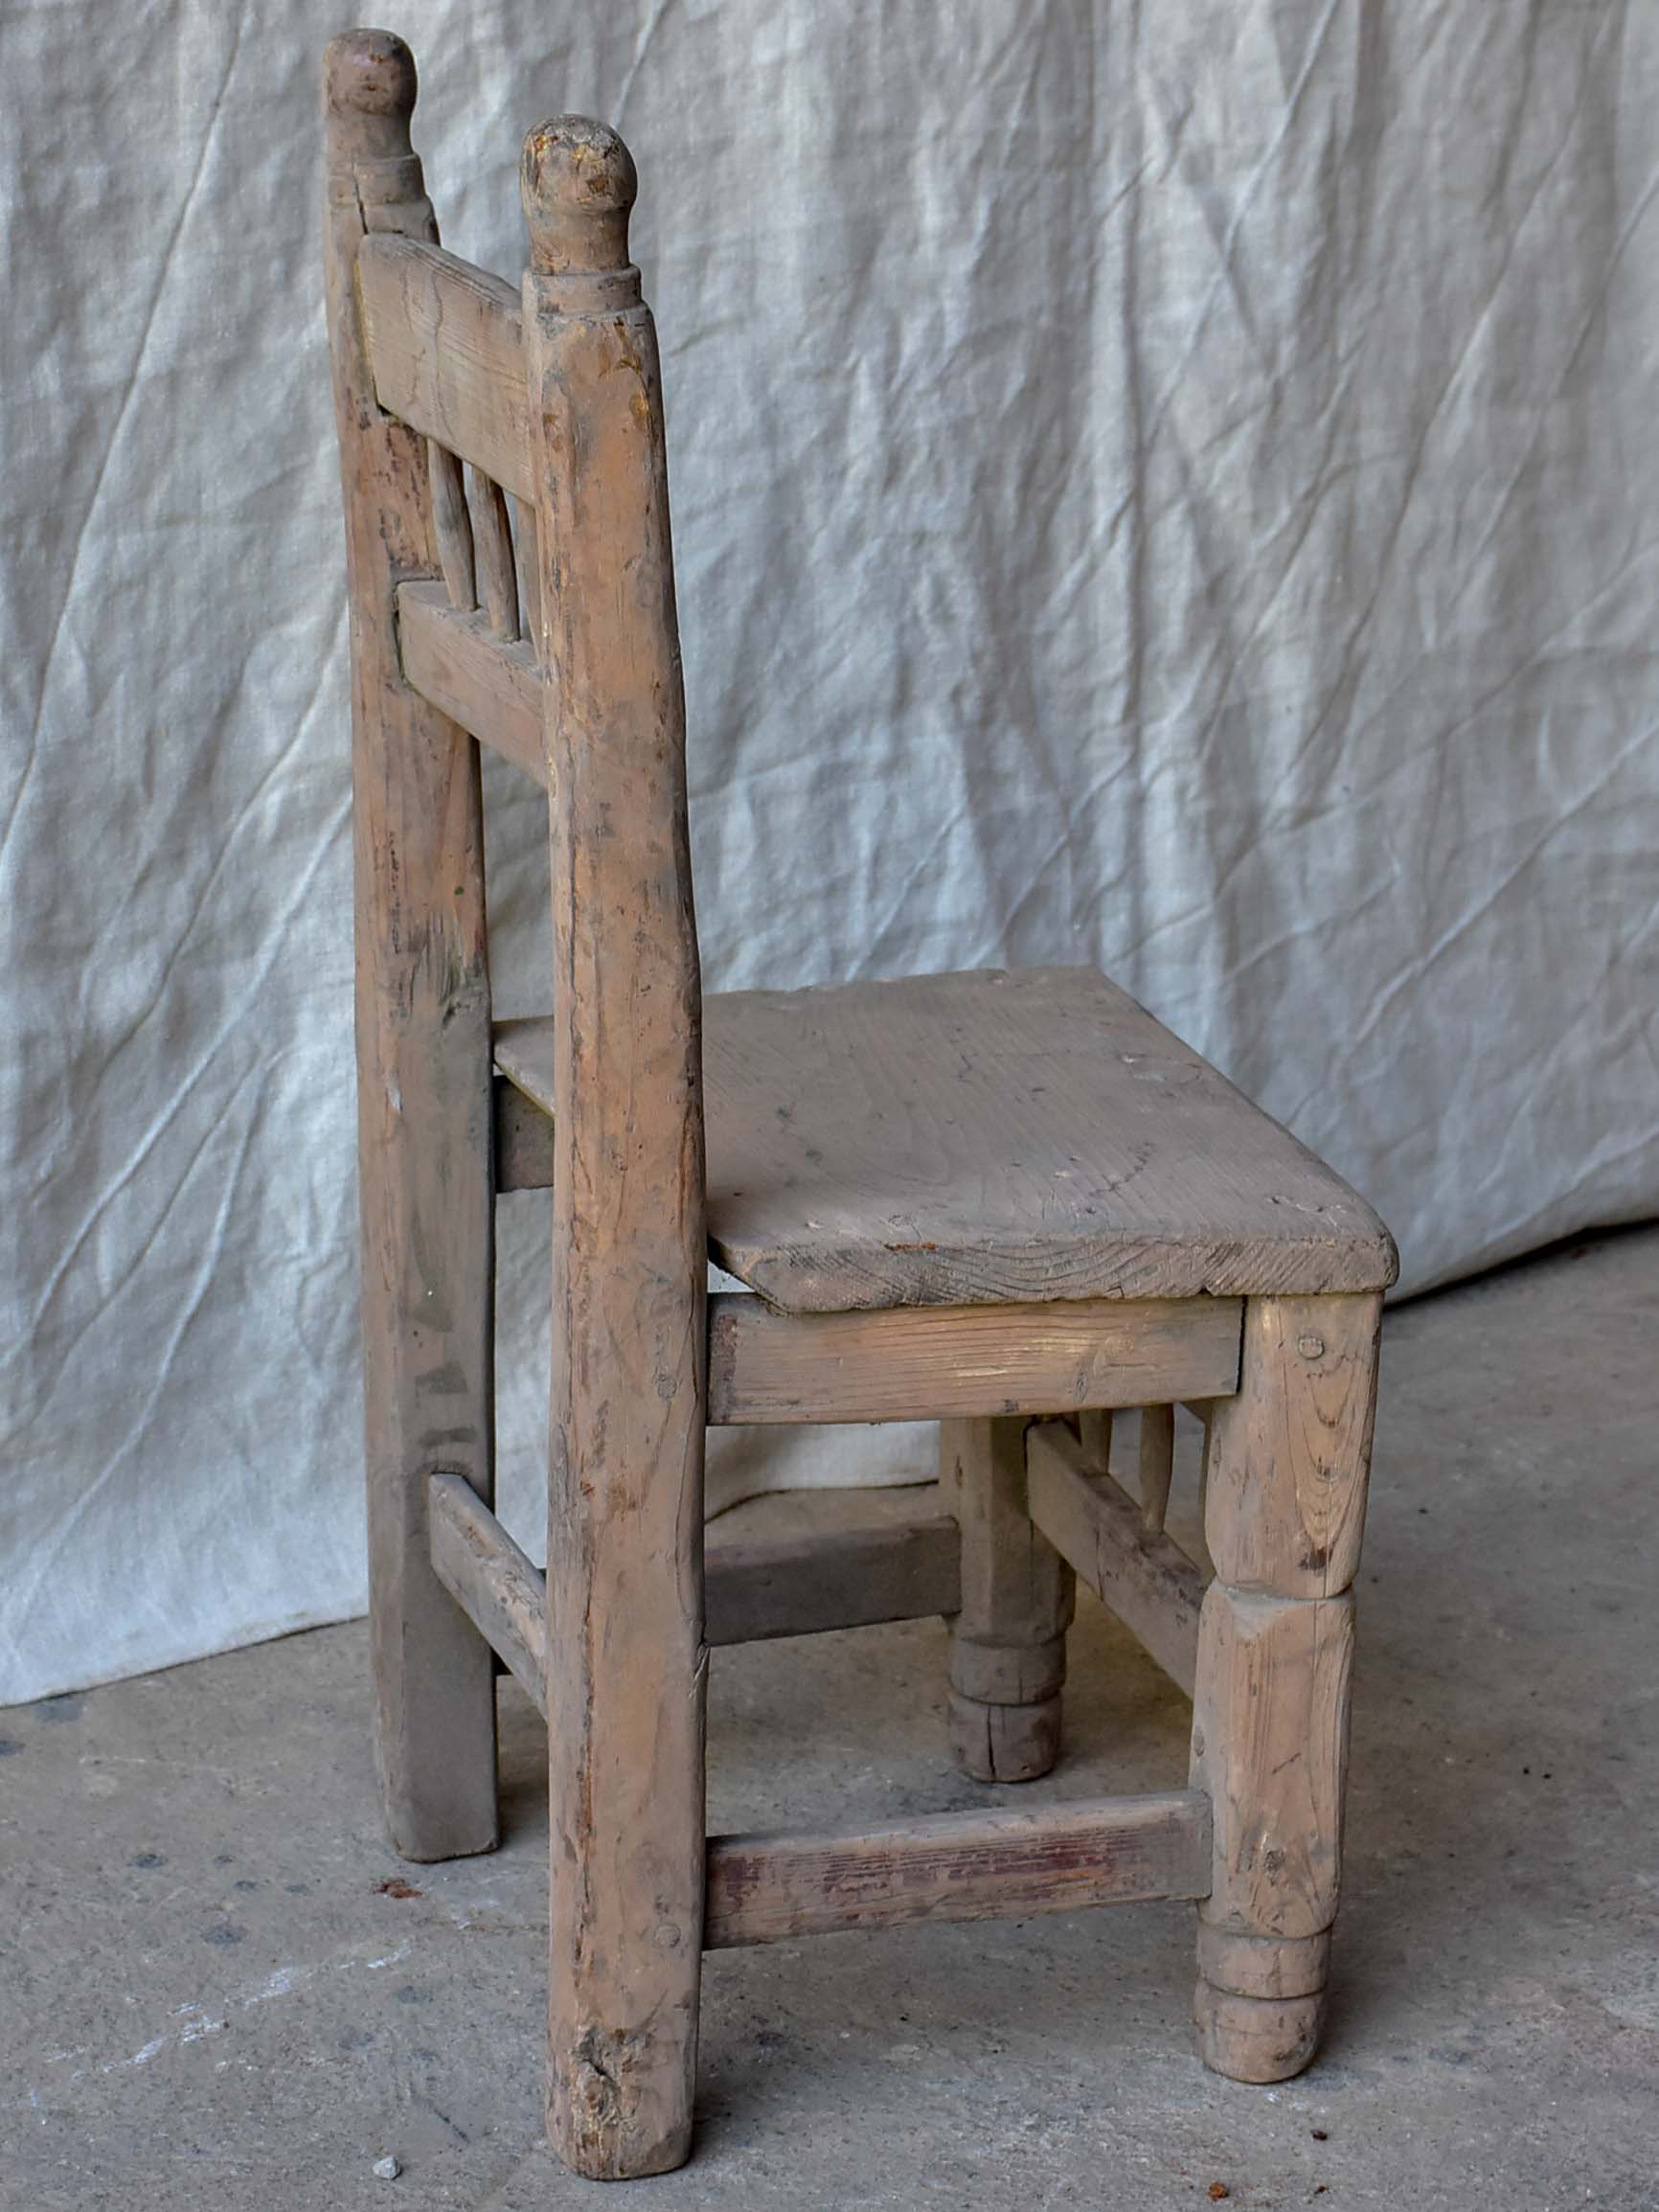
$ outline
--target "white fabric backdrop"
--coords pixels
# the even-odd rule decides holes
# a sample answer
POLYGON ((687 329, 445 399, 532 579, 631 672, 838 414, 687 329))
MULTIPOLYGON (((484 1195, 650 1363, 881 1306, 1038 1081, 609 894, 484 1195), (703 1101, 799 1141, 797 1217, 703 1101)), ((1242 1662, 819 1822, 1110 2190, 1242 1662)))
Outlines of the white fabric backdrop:
MULTIPOLYGON (((1655 821, 1659 10, 1557 0, 846 0, 400 1, 426 80, 416 133, 450 245, 511 274, 521 266, 515 150, 542 112, 589 107, 625 129, 645 179, 635 239, 664 336, 693 750, 693 831, 708 983, 717 988, 999 962, 1101 961, 1359 1185, 1395 1227, 1415 1287, 1659 1202, 1655 821)), ((0 1699, 18 1699, 353 1611, 360 1604, 343 572, 317 270, 316 57, 344 18, 318 4, 0 0, 6 311, 0 330, 5 1059, 0 1699)), ((542 942, 539 808, 501 787, 492 831, 505 1013, 534 1007, 542 942)), ((852 1433, 783 1468, 728 1437, 720 1486, 925 1465, 925 1440, 852 1433)), ((537 1347, 507 1331, 506 1471, 513 1516, 530 1530, 541 1419, 537 1347)), ((505 1271, 536 1302, 546 1215, 531 1198, 507 1212, 505 1271)))

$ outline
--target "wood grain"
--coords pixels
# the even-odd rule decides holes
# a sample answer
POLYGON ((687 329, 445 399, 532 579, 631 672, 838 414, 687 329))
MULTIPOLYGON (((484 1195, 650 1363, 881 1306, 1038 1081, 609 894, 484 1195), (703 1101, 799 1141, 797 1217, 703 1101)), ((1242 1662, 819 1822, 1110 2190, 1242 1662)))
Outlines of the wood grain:
MULTIPOLYGON (((705 1029, 709 1234, 717 1262, 781 1310, 805 1312, 916 1306, 1379 1288, 1395 1278, 1395 1250, 1377 1217, 1333 1174, 1108 980, 1083 969, 979 972, 710 998, 705 1029)), ((534 1096, 549 1099, 551 1048, 527 1022, 497 1042, 499 1064, 534 1096)))
POLYGON ((516 562, 506 496, 499 485, 477 469, 472 470, 472 490, 478 575, 490 635, 509 645, 520 637, 516 562))
POLYGON ((1239 1592, 1215 1583, 1204 1599, 1193 1738, 1192 1784, 1210 1794, 1214 1812, 1215 1871, 1205 1920, 1238 1933, 1305 1938, 1329 1927, 1335 1913, 1340 1877, 1340 1824, 1348 1743, 1348 1699, 1353 1637, 1353 1608, 1351 1595, 1310 1603, 1239 1592))
MULTIPOLYGON (((960 1599, 958 1526, 947 1515, 770 1539, 710 1540, 705 1553, 706 1641, 713 1647, 956 1613, 960 1599)), ((437 1575, 545 1716, 546 1706, 545 1577, 460 1477, 435 1474, 430 1483, 430 1550, 437 1575)))
POLYGON ((550 2141, 566 2165, 593 2178, 629 2178, 679 2165, 690 2152, 703 1904, 703 1486, 706 1261, 698 964, 687 823, 685 732, 656 337, 625 246, 634 166, 613 131, 564 117, 529 134, 522 168, 532 262, 523 290, 544 635, 554 928, 554 1308, 548 1555, 551 1849, 550 2141))
POLYGON ((707 1641, 714 1646, 955 1613, 960 1603, 959 1529, 949 1515, 932 1515, 905 1522, 886 1522, 807 1535, 753 1539, 709 1539, 705 1554, 707 1641))
POLYGON ((323 68, 327 152, 326 293, 345 511, 352 653, 358 1133, 371 1625, 378 1752, 388 1829, 404 1857, 434 1860, 492 1848, 497 1838, 492 1653, 432 1570, 427 1539, 427 1476, 451 1471, 488 1499, 492 1486, 492 1197, 490 1168, 490 1004, 485 931, 481 787, 476 744, 403 682, 397 656, 394 590, 398 579, 435 574, 425 441, 376 406, 353 285, 368 223, 433 239, 436 227, 408 135, 417 81, 407 47, 383 33, 356 32, 332 42, 323 68))
POLYGON ((709 1420, 716 1424, 827 1423, 1059 1413, 1086 1405, 1136 1405, 1156 1393, 1219 1395, 1237 1382, 1239 1302, 1203 1298, 1182 1301, 1071 1301, 1052 1306, 937 1308, 806 1315, 774 1312, 761 1298, 722 1292, 710 1298, 709 1420))
POLYGON ((1079 1443, 1081 1453, 1080 1464, 1088 1473, 1109 1473, 1114 1427, 1113 1409, 1088 1409, 1068 1418, 1079 1443))
MULTIPOLYGON (((543 686, 533 645, 494 637, 486 615, 453 610, 443 586, 420 582, 401 584, 396 593, 402 675, 413 690, 482 742, 546 786, 549 774, 543 737, 543 686)), ((551 1179, 551 1151, 544 1184, 551 1179)))
POLYGON ((1200 1917, 1198 1931, 1198 1959, 1201 1977, 1217 1990, 1242 1996, 1279 2001, 1321 1993, 1328 1979, 1330 1942, 1329 1927, 1302 1938, 1266 1938, 1209 1924, 1200 1917))
POLYGON ((456 1475, 435 1474, 429 1482, 429 1543, 434 1570, 489 1645, 503 1659, 539 1711, 546 1710, 545 1578, 467 1484, 456 1475))
POLYGON ((513 543, 523 635, 540 657, 542 633, 540 615, 539 564, 535 510, 517 498, 511 501, 513 525, 513 543))
POLYGON ((961 1530, 961 1605, 951 1633, 950 1709, 952 1754, 966 1771, 980 1781, 1012 1783, 1032 1780, 1051 1770, 1058 1754, 1067 1630, 1076 1607, 1073 1572, 1034 1523, 1027 1506, 1026 1422, 1018 1419, 943 1421, 940 1430, 940 1492, 954 1512, 961 1530))
POLYGON ((434 440, 428 440, 428 470, 434 538, 449 604, 457 612, 469 613, 477 607, 475 553, 470 513, 466 495, 463 468, 460 458, 434 440))
POLYGON ((1114 985, 1088 969, 1034 969, 913 978, 790 992, 748 992, 710 1033, 711 1215, 718 1220, 721 1264, 782 1308, 809 1311, 885 1306, 1374 1288, 1394 1278, 1393 1247, 1375 1216, 1330 1173, 1114 985))
POLYGON ((1149 1535, 1156 1535, 1164 1530, 1172 1482, 1174 1448, 1174 1406, 1168 1404, 1153 1404, 1142 1408, 1138 1448, 1138 1481, 1143 1528, 1149 1535))
POLYGON ((515 496, 534 504, 535 491, 531 454, 521 301, 509 284, 423 240, 403 237, 377 238, 358 261, 357 282, 375 392, 382 407, 475 467, 515 496))
POLYGON ((1251 1300, 1245 1314, 1240 1393, 1208 1409, 1206 1528, 1217 1574, 1203 1603, 1194 1704, 1192 1779, 1213 1801, 1215 1856, 1211 1895, 1200 1907, 1199 1979, 1194 2008, 1205 2063, 1235 2079, 1261 2082, 1286 2079, 1310 2061, 1321 2034, 1329 1928, 1338 1906, 1353 1631, 1353 1600, 1344 1587, 1357 1562, 1375 1407, 1377 1298, 1358 1296, 1251 1300))
POLYGON ((705 1941, 710 1950, 855 1928, 888 1927, 926 1921, 979 1921, 1125 1902, 1199 1897, 1208 1881, 1208 1807, 1195 1791, 1175 1791, 1013 1810, 933 1815, 863 1832, 819 1836, 731 1836, 709 1840, 705 1941))
POLYGON ((1323 1988, 1288 1998, 1243 1997, 1200 1979, 1195 1993, 1194 2013, 1200 2052, 1206 2064, 1233 2080, 1264 2085, 1284 2081, 1303 2071, 1316 2055, 1324 2025, 1325 2002, 1323 1988))
POLYGON ((1199 1570, 1165 1533, 1147 1531, 1139 1506, 1111 1476, 1093 1472, 1088 1452, 1064 1424, 1045 1423, 1034 1426, 1027 1439, 1027 1492, 1032 1517, 1050 1542, 1190 1698, 1193 1693, 1204 1582, 1199 1570))
POLYGON ((1238 1588, 1306 1597, 1333 1595, 1350 1585, 1356 1571, 1364 1521, 1375 1399, 1375 1377, 1381 1300, 1376 1295, 1251 1302, 1245 1317, 1239 1393, 1213 1409, 1207 1446, 1205 1537, 1218 1578, 1238 1588))

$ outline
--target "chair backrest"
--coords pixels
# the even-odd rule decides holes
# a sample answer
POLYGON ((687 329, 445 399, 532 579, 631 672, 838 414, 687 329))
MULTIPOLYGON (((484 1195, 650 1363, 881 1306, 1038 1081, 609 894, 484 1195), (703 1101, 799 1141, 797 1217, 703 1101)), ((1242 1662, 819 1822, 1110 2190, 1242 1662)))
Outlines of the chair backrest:
MULTIPOLYGON (((330 47, 323 79, 329 170, 328 298, 346 507, 352 638, 361 1024, 416 1024, 469 1112, 477 1101, 477 1001, 488 1011, 476 742, 481 738, 548 786, 553 914, 555 1287, 554 1512, 578 1479, 635 1487, 642 1514, 665 1513, 664 1542, 698 1501, 704 1390, 704 1239, 699 977, 687 825, 684 718, 656 336, 625 237, 636 179, 627 148, 603 125, 563 116, 529 133, 521 181, 532 251, 521 292, 443 252, 408 132, 417 83, 408 49, 385 33, 352 32, 330 47), (449 1033, 464 1005, 462 1052, 449 1033)), ((387 1070, 360 1046, 360 1080, 381 1083, 387 1070)))

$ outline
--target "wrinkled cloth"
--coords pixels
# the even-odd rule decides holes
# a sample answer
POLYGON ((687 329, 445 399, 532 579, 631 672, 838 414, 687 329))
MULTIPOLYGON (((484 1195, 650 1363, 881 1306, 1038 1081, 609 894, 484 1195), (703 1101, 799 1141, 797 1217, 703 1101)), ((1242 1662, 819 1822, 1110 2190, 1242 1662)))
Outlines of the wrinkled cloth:
MULTIPOLYGON (((664 340, 704 978, 711 989, 1010 963, 1100 963, 1354 1182, 1392 1224, 1416 1288, 1659 1202, 1655 883, 1659 446, 1651 433, 1659 297, 1659 10, 1552 0, 973 0, 924 8, 888 0, 615 0, 605 9, 405 0, 396 13, 424 70, 416 137, 450 246, 511 276, 523 265, 516 151, 532 122, 573 106, 618 123, 643 175, 634 239, 664 340)), ((0 0, 6 316, 0 323, 4 992, 0 1700, 22 1699, 353 1613, 365 1600, 356 1346, 347 678, 342 545, 319 279, 317 58, 341 15, 317 6, 0 0)), ((534 1544, 545 1408, 546 1199, 503 1206, 502 1456, 507 1518, 534 1544)), ((546 1003, 544 805, 490 769, 498 1010, 546 1003)), ((926 1431, 717 1435, 710 1492, 926 1472, 926 1431)))

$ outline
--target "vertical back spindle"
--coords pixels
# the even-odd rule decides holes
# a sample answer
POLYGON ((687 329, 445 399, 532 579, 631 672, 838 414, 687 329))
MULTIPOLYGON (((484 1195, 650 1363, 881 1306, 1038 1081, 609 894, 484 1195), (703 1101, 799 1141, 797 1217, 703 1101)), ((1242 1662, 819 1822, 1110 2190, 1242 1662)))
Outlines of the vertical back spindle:
POLYGON ((483 602, 492 634, 505 642, 516 641, 520 633, 514 555, 506 496, 500 485, 476 467, 470 471, 473 499, 478 571, 482 582, 483 602))
POLYGON ((542 650, 540 604, 538 539, 535 508, 514 498, 511 503, 514 554, 521 616, 521 633, 534 645, 539 658, 542 650))
POLYGON ((434 533, 441 567, 451 606, 465 613, 478 607, 473 534, 460 458, 434 440, 428 440, 427 449, 434 533))

